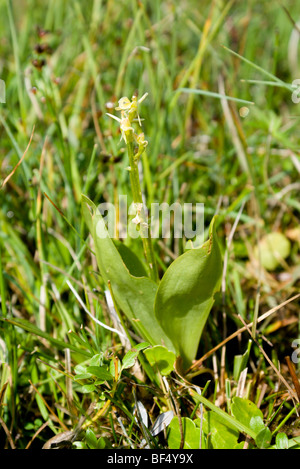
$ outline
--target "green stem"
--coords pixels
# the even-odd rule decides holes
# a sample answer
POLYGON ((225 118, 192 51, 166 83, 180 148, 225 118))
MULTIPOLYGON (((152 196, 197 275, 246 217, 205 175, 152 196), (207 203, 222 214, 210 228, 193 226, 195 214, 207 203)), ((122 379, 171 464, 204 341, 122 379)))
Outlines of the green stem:
MULTIPOLYGON (((132 136, 129 131, 126 136, 127 140, 127 145, 130 167, 130 179, 133 198, 133 202, 136 204, 143 204, 143 200, 142 193, 139 176, 138 163, 137 159, 135 158, 133 141, 132 140, 132 136)), ((144 251, 146 259, 149 269, 151 278, 156 282, 160 281, 159 280, 157 267, 151 237, 150 229, 148 223, 140 223, 140 234, 142 239, 144 251)))
POLYGON ((224 411, 215 405, 207 399, 197 393, 193 391, 192 390, 192 394, 195 400, 199 402, 200 401, 203 405, 207 407, 221 417, 230 424, 237 428, 239 431, 248 435, 252 438, 255 439, 257 434, 252 429, 240 422, 235 418, 228 414, 224 411))
POLYGON ((286 416, 279 424, 272 433, 272 438, 280 429, 289 419, 296 411, 299 406, 296 404, 292 409, 286 416))

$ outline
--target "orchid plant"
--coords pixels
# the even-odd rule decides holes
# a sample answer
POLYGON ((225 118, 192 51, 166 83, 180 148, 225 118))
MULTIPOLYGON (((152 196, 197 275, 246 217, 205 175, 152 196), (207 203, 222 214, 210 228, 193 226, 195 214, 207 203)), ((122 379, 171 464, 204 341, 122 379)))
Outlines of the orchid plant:
POLYGON ((94 203, 83 194, 82 199, 83 214, 94 241, 98 266, 104 282, 109 287, 118 312, 125 315, 136 333, 154 347, 164 347, 176 357, 181 357, 185 370, 189 367, 196 356, 201 335, 214 302, 215 293, 219 290, 222 268, 221 254, 217 239, 215 217, 211 221, 208 240, 200 247, 189 249, 172 262, 160 280, 148 221, 146 215, 140 182, 138 163, 148 144, 143 132, 135 132, 135 124, 141 129, 142 121, 138 112, 138 107, 147 96, 146 92, 139 100, 136 95, 129 99, 123 96, 119 101, 116 110, 121 112, 120 118, 112 114, 107 115, 120 123, 121 138, 126 144, 130 165, 129 169, 131 189, 136 212, 132 221, 139 229, 149 273, 142 276, 134 275, 119 252, 116 244, 108 235, 104 220, 94 203))

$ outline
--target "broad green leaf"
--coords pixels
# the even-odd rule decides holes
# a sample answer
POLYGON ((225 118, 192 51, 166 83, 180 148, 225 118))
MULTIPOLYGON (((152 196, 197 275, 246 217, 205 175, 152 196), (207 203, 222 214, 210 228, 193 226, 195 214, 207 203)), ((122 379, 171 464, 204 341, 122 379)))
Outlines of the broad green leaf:
POLYGON ((210 225, 209 238, 201 247, 189 250, 176 259, 169 267, 165 273, 159 285, 155 300, 155 315, 162 328, 172 341, 176 349, 176 353, 183 359, 184 367, 189 366, 196 355, 201 335, 214 302, 214 294, 219 290, 222 271, 222 260, 215 229, 215 218, 210 225))
MULTIPOLYGON (((240 433, 235 426, 231 425, 220 416, 212 411, 207 411, 203 416, 202 428, 205 435, 208 436, 209 447, 213 449, 232 449, 236 447, 240 433)), ((200 427, 200 419, 196 419, 196 424, 200 427)))
POLYGON ((256 434, 255 441, 258 447, 258 448, 263 449, 269 447, 271 442, 272 436, 271 432, 268 427, 266 427, 261 416, 257 415, 254 416, 250 418, 250 427, 255 433, 256 434))
POLYGON ((95 391, 96 388, 94 384, 87 384, 82 386, 75 390, 78 392, 85 393, 87 394, 92 392, 95 391))
POLYGON ((290 448, 296 449, 300 449, 300 437, 293 437, 286 439, 286 438, 281 436, 279 437, 280 445, 282 445, 282 448, 277 447, 277 441, 278 433, 276 436, 276 444, 271 446, 270 449, 292 449, 290 448), (288 444, 288 448, 283 447, 286 443, 288 444))
POLYGON ((157 370, 163 375, 168 375, 173 371, 176 358, 176 356, 173 352, 168 350, 162 346, 158 345, 151 348, 147 349, 144 353, 151 366, 156 370, 157 370))
POLYGON ((259 431, 255 439, 256 444, 259 449, 265 449, 269 447, 271 442, 272 436, 270 429, 267 427, 265 427, 259 431))
POLYGON ((90 373, 83 373, 79 374, 76 374, 76 377, 75 375, 74 380, 78 381, 91 378, 92 376, 92 374, 90 373))
POLYGON ((89 362, 90 366, 99 366, 102 358, 102 354, 97 354, 93 356, 89 362))
POLYGON ((86 442, 90 449, 97 449, 97 438, 94 432, 91 428, 87 428, 85 438, 86 438, 86 442))
POLYGON ((104 448, 112 449, 112 445, 108 438, 106 437, 100 437, 97 442, 97 448, 95 449, 106 449, 104 448))
POLYGON ((87 445, 82 441, 75 441, 74 443, 73 441, 72 447, 74 447, 74 449, 80 449, 80 450, 84 449, 88 449, 87 445))
POLYGON ((105 380, 110 381, 108 380, 113 380, 113 376, 112 375, 105 367, 99 366, 88 366, 87 368, 87 372, 90 373, 95 376, 99 379, 101 380, 105 380))
MULTIPOLYGON (((181 418, 182 425, 182 429, 184 438, 184 442, 183 449, 200 449, 200 430, 192 420, 186 417, 181 418)), ((181 435, 179 422, 178 417, 174 417, 171 422, 168 428, 168 447, 171 449, 179 449, 181 441, 181 435)))
POLYGON ((122 242, 118 241, 115 240, 114 243, 124 263, 128 269, 131 274, 136 277, 146 277, 147 273, 144 265, 141 261, 139 257, 127 246, 122 242))
POLYGON ((249 427, 256 436, 260 431, 264 429, 263 419, 263 415, 260 409, 251 401, 247 399, 238 397, 233 397, 231 405, 231 411, 233 416, 241 423, 247 427, 249 427))
POLYGON ((250 428, 257 434, 266 428, 263 421, 262 417, 258 415, 251 417, 250 422, 250 428))
POLYGON ((173 350, 174 346, 159 324, 154 315, 153 308, 157 287, 156 283, 147 277, 134 277, 129 271, 111 238, 109 237, 105 223, 97 207, 83 194, 82 199, 83 214, 94 241, 97 261, 101 276, 106 284, 110 283, 113 294, 118 306, 124 313, 130 321, 135 329, 142 337, 153 345, 164 343, 169 348, 173 350))
POLYGON ((287 436, 285 433, 281 432, 278 432, 276 436, 276 449, 288 449, 289 445, 289 441, 287 436))
POLYGON ((83 364, 79 363, 81 364, 79 364, 74 367, 74 372, 75 370, 76 375, 83 374, 87 373, 87 366, 83 364))
POLYGON ((140 351, 146 348, 151 344, 147 343, 140 343, 132 349, 127 352, 124 357, 122 361, 122 369, 124 369, 131 368, 135 363, 135 361, 140 351))

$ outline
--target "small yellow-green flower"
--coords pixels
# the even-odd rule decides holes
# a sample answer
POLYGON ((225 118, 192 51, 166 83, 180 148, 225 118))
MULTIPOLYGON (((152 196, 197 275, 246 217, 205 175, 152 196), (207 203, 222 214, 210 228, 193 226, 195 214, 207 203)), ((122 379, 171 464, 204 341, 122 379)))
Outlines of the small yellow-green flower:
POLYGON ((122 135, 123 140, 124 138, 125 143, 127 143, 127 138, 130 136, 131 132, 134 132, 134 128, 131 126, 131 122, 127 116, 125 115, 124 114, 120 122, 120 128, 122 135))
POLYGON ((148 93, 146 93, 138 100, 136 95, 132 97, 131 101, 126 97, 122 97, 118 102, 118 107, 114 108, 118 111, 121 111, 121 119, 109 113, 106 114, 120 123, 120 128, 122 135, 121 139, 125 139, 124 140, 127 145, 128 140, 132 140, 132 136, 135 139, 139 147, 138 152, 138 156, 140 155, 147 145, 148 143, 144 138, 144 134, 142 133, 136 135, 132 126, 132 123, 137 116, 140 127, 141 125, 141 120, 138 114, 138 105, 147 97, 148 93))
POLYGON ((148 141, 146 140, 145 139, 144 133, 139 133, 141 134, 136 135, 136 141, 139 146, 139 147, 143 147, 144 148, 148 145, 148 141))
POLYGON ((145 93, 138 101, 137 96, 133 95, 131 101, 130 101, 128 97, 123 97, 118 101, 119 105, 119 106, 115 108, 118 111, 124 112, 128 113, 128 116, 131 122, 137 115, 140 126, 141 126, 141 122, 140 118, 138 114, 138 104, 139 104, 147 97, 148 93, 145 93))
POLYGON ((130 110, 131 106, 131 102, 127 97, 123 97, 117 102, 119 103, 119 107, 114 108, 118 111, 125 111, 130 110))
POLYGON ((135 160, 138 160, 142 154, 145 150, 146 146, 148 145, 148 141, 146 139, 145 141, 144 133, 137 134, 139 135, 134 134, 134 137, 138 146, 137 152, 136 152, 134 156, 135 160))
POLYGON ((119 118, 109 113, 106 114, 120 123, 120 129, 122 134, 121 139, 123 138, 125 142, 126 144, 127 142, 126 136, 127 137, 129 137, 130 133, 133 132, 134 132, 134 128, 131 125, 131 123, 128 117, 125 113, 123 110, 122 115, 122 116, 123 117, 119 118))

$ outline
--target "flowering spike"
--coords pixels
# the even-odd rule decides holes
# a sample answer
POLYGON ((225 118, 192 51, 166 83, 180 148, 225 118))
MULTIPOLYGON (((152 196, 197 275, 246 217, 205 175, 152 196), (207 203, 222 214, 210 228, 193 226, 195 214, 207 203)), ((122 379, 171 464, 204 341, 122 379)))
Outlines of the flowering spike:
POLYGON ((123 138, 126 144, 130 141, 135 140, 138 145, 138 149, 135 156, 137 160, 141 155, 148 143, 144 138, 144 134, 142 133, 136 135, 132 126, 132 122, 138 121, 140 127, 142 127, 142 120, 138 113, 138 106, 148 95, 148 93, 144 93, 144 95, 138 100, 136 95, 132 96, 131 102, 128 97, 123 97, 118 101, 118 105, 115 109, 118 111, 121 111, 121 119, 109 113, 106 114, 120 123, 121 137, 121 141, 123 138))

